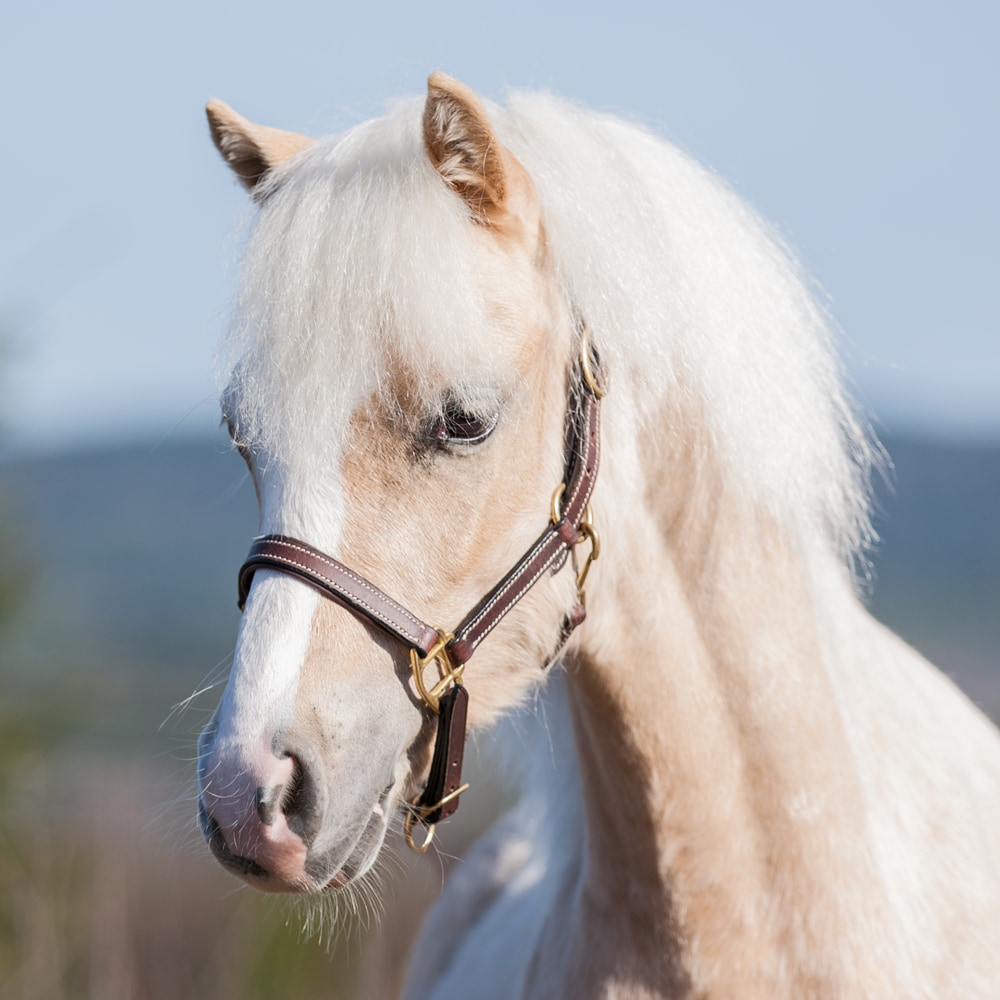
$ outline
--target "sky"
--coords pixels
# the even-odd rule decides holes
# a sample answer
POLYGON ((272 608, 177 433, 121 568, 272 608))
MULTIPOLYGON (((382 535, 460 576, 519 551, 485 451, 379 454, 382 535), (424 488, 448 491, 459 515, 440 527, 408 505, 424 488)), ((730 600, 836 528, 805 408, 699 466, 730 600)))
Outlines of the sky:
POLYGON ((395 97, 423 92, 428 73, 441 68, 494 100, 510 89, 544 89, 646 123, 709 165, 779 228, 821 287, 843 332, 843 355, 857 394, 883 433, 917 433, 942 438, 1000 438, 1000 194, 1000 4, 954 0, 950 3, 769 0, 753 3, 509 2, 501 5, 385 1, 367 5, 305 0, 151 4, 57 1, 7 8, 0 25, 0 79, 4 124, 0 146, 0 435, 13 450, 59 449, 124 440, 166 440, 210 432, 218 423, 213 366, 238 268, 238 238, 248 210, 245 197, 210 143, 202 107, 218 96, 255 121, 316 135, 333 134, 378 113, 395 97))

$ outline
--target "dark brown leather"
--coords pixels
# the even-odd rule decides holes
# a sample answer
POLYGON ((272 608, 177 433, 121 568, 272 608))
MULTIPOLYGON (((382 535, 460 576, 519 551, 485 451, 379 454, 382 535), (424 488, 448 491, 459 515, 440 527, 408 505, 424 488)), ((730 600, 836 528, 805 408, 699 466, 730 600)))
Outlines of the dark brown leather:
POLYGON ((586 609, 584 604, 578 601, 571 610, 564 615, 560 628, 559 638, 556 645, 551 653, 545 660, 542 665, 543 670, 549 667, 559 656, 573 631, 582 624, 586 617, 586 609))
MULTIPOLYGON (((432 761, 426 785, 416 805, 417 810, 431 808, 459 789, 462 783, 462 766, 464 755, 468 694, 464 686, 456 684, 441 696, 437 732, 432 761)), ((431 826, 453 814, 457 810, 460 796, 456 796, 420 819, 426 825, 431 826)))
POLYGON ((398 639, 406 646, 416 649, 423 658, 438 639, 437 632, 379 589, 335 559, 296 539, 281 535, 266 535, 255 539, 239 574, 239 608, 244 607, 254 575, 261 568, 274 569, 299 578, 365 620, 398 639))
POLYGON ((465 663, 485 637, 544 574, 565 558, 568 547, 557 528, 550 526, 543 533, 525 556, 469 614, 455 632, 455 638, 447 647, 455 664, 465 663))
POLYGON ((448 648, 455 663, 464 663, 469 659, 477 646, 547 570, 561 568, 561 562, 579 539, 579 529, 596 481, 600 455, 599 399, 584 386, 572 394, 570 408, 572 433, 559 523, 550 522, 531 548, 496 586, 469 613, 455 631, 455 637, 448 648))

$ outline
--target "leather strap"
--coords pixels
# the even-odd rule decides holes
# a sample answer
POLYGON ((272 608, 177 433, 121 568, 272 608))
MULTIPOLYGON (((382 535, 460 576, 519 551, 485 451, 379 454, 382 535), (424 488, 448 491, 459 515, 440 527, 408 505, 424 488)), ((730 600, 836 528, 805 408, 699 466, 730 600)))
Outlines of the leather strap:
POLYGON ((534 544, 505 576, 467 615, 456 629, 448 648, 454 662, 460 664, 467 661, 480 643, 547 570, 561 568, 562 562, 580 538, 579 530, 596 481, 600 454, 599 399, 585 387, 575 390, 571 398, 571 415, 578 414, 570 439, 565 484, 561 502, 561 516, 557 523, 550 522, 534 544))
POLYGON ((418 810, 428 810, 421 818, 422 823, 431 826, 453 814, 458 808, 463 764, 468 700, 468 693, 463 685, 455 684, 441 698, 437 732, 431 765, 426 785, 415 805, 418 810))
POLYGON ((275 569, 296 577, 314 587, 318 591, 395 638, 424 657, 438 639, 437 632, 375 586, 337 560, 298 540, 284 535, 265 535, 255 539, 239 573, 239 608, 243 610, 255 572, 261 568, 275 569))

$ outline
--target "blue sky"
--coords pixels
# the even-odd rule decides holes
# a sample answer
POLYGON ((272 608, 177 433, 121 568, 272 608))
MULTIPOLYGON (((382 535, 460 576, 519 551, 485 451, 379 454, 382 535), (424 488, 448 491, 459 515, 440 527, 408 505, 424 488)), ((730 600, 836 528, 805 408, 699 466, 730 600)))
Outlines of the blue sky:
POLYGON ((99 0, 83 5, 61 1, 6 12, 0 39, 0 84, 4 98, 3 179, 0 197, 0 329, 5 353, 0 416, 8 442, 20 447, 63 447, 109 439, 183 436, 208 430, 218 422, 211 368, 235 275, 238 233, 246 202, 209 142, 202 109, 207 97, 221 97, 257 121, 316 134, 333 133, 376 113, 394 96, 422 92, 429 71, 443 68, 493 99, 510 87, 542 88, 647 122, 709 164, 779 227, 824 289, 845 335, 844 356, 862 399, 889 431, 911 430, 941 436, 1000 436, 999 239, 1000 7, 982 1, 931 5, 903 2, 634 4, 517 2, 479 7, 456 3, 344 5, 331 2, 118 4, 99 0))

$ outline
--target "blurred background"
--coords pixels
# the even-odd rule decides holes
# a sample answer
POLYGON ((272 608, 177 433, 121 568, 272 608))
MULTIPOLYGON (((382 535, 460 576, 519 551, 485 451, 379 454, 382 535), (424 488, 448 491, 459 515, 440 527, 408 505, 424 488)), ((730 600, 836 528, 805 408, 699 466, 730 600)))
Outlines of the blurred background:
POLYGON ((4 110, 0 250, 0 998, 386 996, 423 903, 483 817, 469 803, 443 834, 445 853, 415 864, 401 857, 378 932, 355 920, 335 943, 302 933, 308 914, 238 888, 208 856, 194 825, 193 759, 196 734, 220 694, 236 629, 235 573, 256 523, 252 490, 219 429, 212 369, 234 279, 246 199, 210 144, 202 110, 206 98, 219 96, 256 121, 322 136, 376 114, 395 96, 422 92, 428 72, 441 68, 497 100, 510 88, 542 88, 647 123, 706 162, 771 220, 800 253, 841 327, 844 363, 893 460, 889 484, 881 484, 872 610, 949 673, 993 718, 1000 718, 1000 347, 996 283, 1000 265, 1000 198, 997 193, 1000 8, 985 2, 805 4, 516 2, 480 10, 456 3, 353 5, 288 0, 279 10, 256 2, 153 5, 55 2, 6 10, 0 35, 0 81, 4 110))

